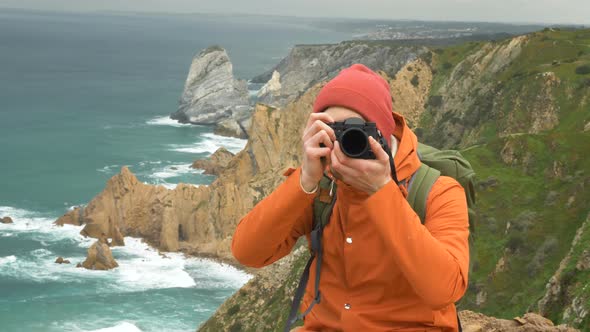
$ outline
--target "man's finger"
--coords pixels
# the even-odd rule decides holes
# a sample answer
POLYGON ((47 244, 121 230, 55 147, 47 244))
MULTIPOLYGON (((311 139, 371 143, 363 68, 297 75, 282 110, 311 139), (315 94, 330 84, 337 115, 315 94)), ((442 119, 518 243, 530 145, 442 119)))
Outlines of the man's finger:
POLYGON ((321 112, 322 113, 311 113, 308 119, 307 123, 306 128, 308 128, 317 120, 319 120, 326 123, 331 123, 335 121, 333 119, 329 114, 325 113, 321 112))
POLYGON ((334 155, 337 157, 341 164, 346 165, 350 162, 349 158, 342 152, 340 144, 338 141, 335 141, 334 144, 334 155))
MULTIPOLYGON (((350 167, 344 163, 342 158, 338 155, 337 150, 336 148, 332 150, 331 157, 331 163, 332 167, 342 175, 345 176, 356 176, 358 175, 358 171, 350 167)), ((343 156, 343 155, 340 151, 340 155, 341 155, 343 156)))
POLYGON ((375 155, 377 160, 383 161, 387 161, 389 160, 389 156, 384 150, 380 144, 371 136, 369 138, 370 145, 372 150, 375 155))
POLYGON ((332 128, 327 125, 327 124, 320 120, 316 120, 310 127, 306 129, 303 135, 303 140, 305 141, 316 134, 318 132, 322 130, 324 130, 328 135, 332 141, 336 140, 335 134, 332 128))

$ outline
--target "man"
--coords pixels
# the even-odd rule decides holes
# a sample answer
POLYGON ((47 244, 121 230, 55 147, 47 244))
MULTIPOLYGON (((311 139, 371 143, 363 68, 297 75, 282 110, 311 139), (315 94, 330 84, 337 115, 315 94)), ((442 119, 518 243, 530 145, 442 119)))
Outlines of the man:
MULTIPOLYGON (((259 267, 268 265, 288 254, 300 236, 309 236, 312 229, 313 203, 321 177, 326 170, 337 184, 335 205, 330 220, 323 232, 323 259, 320 284, 321 300, 304 319, 303 331, 458 331, 455 301, 462 297, 467 287, 469 253, 468 244, 469 228, 467 206, 464 190, 458 182, 449 177, 441 176, 432 187, 427 198, 425 224, 421 221, 407 201, 408 183, 421 164, 417 152, 417 139, 400 114, 393 113, 389 86, 385 80, 365 66, 356 64, 344 70, 326 85, 319 93, 303 135, 303 161, 301 167, 286 173, 287 179, 245 216, 238 225, 233 238, 232 251, 237 260, 246 266, 259 267), (332 129, 326 124, 356 116, 375 123, 391 148, 399 185, 392 180, 388 155, 374 139, 370 139, 371 148, 376 156, 375 160, 348 158, 342 151, 332 129)), ((309 282, 300 310, 306 310, 313 299, 314 283, 309 282)), ((314 281, 316 259, 311 267, 309 280, 314 281)))

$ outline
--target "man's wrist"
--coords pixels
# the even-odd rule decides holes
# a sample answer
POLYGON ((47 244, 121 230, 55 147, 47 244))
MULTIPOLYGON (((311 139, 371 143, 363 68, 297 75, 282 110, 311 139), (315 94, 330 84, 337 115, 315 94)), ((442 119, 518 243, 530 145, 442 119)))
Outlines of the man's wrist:
POLYGON ((309 181, 304 181, 304 175, 302 172, 300 175, 300 186, 303 192, 307 194, 312 194, 316 193, 319 187, 319 185, 318 183, 312 184, 311 185, 309 181), (305 189, 307 188, 312 188, 311 190, 305 189), (312 187, 313 185, 313 189, 312 187))

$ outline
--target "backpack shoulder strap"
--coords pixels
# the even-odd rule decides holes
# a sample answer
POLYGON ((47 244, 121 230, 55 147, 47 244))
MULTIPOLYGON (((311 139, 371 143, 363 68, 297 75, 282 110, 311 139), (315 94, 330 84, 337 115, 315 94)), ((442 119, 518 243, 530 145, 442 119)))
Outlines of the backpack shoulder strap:
POLYGON ((412 177, 409 184, 407 201, 420 218, 421 222, 424 223, 426 215, 426 204, 428 196, 433 185, 441 174, 441 172, 423 163, 422 163, 420 167, 412 177))
POLYGON ((313 208, 313 223, 312 230, 319 224, 322 228, 328 224, 331 214, 332 209, 335 203, 335 194, 336 186, 332 179, 325 174, 320 181, 319 186, 319 191, 314 199, 313 208))
POLYGON ((319 288, 322 262, 323 258, 322 237, 324 228, 329 222, 336 199, 336 186, 333 180, 324 174, 319 184, 319 191, 314 199, 313 208, 313 221, 312 230, 310 235, 312 252, 310 257, 301 276, 299 284, 294 295, 290 312, 284 327, 284 332, 289 332, 291 328, 299 319, 303 319, 311 310, 315 304, 320 303, 321 299, 321 294, 319 288), (304 313, 298 315, 298 309, 305 292, 309 277, 311 265, 314 259, 317 259, 316 266, 314 293, 314 299, 304 313))

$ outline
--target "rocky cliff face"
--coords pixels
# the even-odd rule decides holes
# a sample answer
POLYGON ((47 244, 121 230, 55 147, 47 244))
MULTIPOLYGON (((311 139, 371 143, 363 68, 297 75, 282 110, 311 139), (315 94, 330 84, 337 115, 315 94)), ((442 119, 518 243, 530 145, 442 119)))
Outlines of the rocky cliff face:
POLYGON ((333 45, 298 45, 293 48, 287 57, 282 60, 278 65, 267 73, 253 79, 253 81, 267 82, 265 86, 259 91, 258 100, 262 103, 279 107, 284 107, 290 102, 294 100, 315 84, 329 80, 339 73, 341 69, 345 68, 355 63, 362 63, 375 70, 382 71, 392 77, 407 63, 413 60, 426 51, 426 47, 412 46, 404 46, 391 42, 348 41, 333 45))
POLYGON ((226 51, 219 46, 212 46, 202 51, 193 59, 181 98, 178 111, 172 114, 171 118, 184 123, 205 124, 221 124, 218 130, 222 133, 240 137, 246 137, 246 131, 249 125, 249 119, 251 112, 246 81, 236 80, 233 76, 232 64, 226 51))
POLYGON ((127 167, 123 167, 120 174, 113 176, 107 183, 105 189, 89 202, 85 209, 77 208, 67 213, 55 222, 56 224, 71 223, 77 223, 85 225, 80 234, 99 239, 111 239, 111 245, 122 245, 123 236, 143 237, 150 244, 165 251, 176 251, 180 249, 183 242, 207 243, 213 239, 211 225, 206 224, 207 202, 210 192, 209 188, 204 186, 199 187, 183 184, 179 184, 173 191, 163 187, 145 184, 137 180, 127 167))

